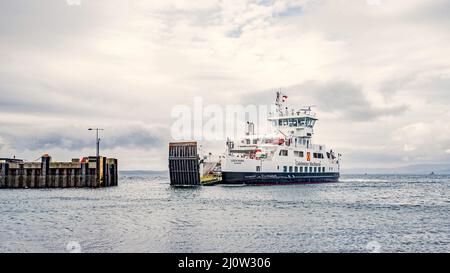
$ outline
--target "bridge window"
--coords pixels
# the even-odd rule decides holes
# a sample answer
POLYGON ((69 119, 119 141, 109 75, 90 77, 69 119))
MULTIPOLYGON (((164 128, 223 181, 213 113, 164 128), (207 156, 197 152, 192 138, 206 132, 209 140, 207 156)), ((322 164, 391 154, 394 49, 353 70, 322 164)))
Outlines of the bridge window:
POLYGON ((297 127, 298 125, 298 119, 294 118, 296 119, 292 119, 292 125, 293 127, 297 127))
POLYGON ((301 118, 301 120, 300 118, 298 122, 299 126, 305 126, 306 122, 306 119, 305 118, 301 118))
POLYGON ((288 156, 288 150, 280 150, 280 151, 279 155, 282 156, 288 156))
POLYGON ((306 121, 306 126, 309 127, 314 127, 315 123, 315 120, 310 118, 309 117, 306 121))
POLYGON ((302 151, 294 151, 294 156, 299 157, 304 157, 304 152, 302 151))
POLYGON ((323 159, 324 157, 325 156, 321 153, 314 153, 313 156, 315 158, 323 159))
POLYGON ((292 127, 297 127, 301 125, 300 123, 300 119, 295 118, 291 118, 290 120, 289 118, 289 126, 292 127))

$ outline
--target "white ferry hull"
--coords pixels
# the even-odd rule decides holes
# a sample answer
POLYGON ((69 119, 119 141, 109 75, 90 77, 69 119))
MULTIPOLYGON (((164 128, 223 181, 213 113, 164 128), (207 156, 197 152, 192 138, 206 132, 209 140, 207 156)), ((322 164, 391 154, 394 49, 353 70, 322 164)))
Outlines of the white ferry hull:
POLYGON ((278 172, 274 173, 270 173, 240 172, 228 172, 224 171, 226 172, 222 172, 222 180, 221 184, 236 184, 259 185, 301 184, 318 183, 334 183, 339 182, 340 173, 280 173, 278 172))

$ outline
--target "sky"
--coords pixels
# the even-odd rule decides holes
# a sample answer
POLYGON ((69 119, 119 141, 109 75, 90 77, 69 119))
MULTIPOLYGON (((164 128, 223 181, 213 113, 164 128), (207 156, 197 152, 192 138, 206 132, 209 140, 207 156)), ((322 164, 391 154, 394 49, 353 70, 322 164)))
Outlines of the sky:
MULTIPOLYGON (((283 88, 293 106, 315 105, 319 120, 316 126, 315 142, 324 144, 343 154, 342 168, 370 168, 393 167, 414 164, 450 163, 450 2, 446 0, 425 1, 421 0, 251 0, 132 1, 116 0, 16 0, 0 1, 0 157, 19 157, 33 162, 46 152, 59 161, 95 154, 95 135, 86 128, 97 127, 106 129, 101 134, 103 155, 119 158, 121 170, 167 170, 168 142, 172 140, 173 109, 181 104, 192 108, 194 96, 202 98, 205 104, 229 105, 236 104, 271 104, 274 98, 274 89, 283 88)), ((214 152, 223 152, 225 141, 213 141, 201 144, 214 152)))

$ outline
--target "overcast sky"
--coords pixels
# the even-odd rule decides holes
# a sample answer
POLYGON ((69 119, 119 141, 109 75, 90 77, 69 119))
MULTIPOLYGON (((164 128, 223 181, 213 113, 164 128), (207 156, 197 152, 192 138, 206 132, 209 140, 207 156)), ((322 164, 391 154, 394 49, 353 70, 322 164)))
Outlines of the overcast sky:
MULTIPOLYGON (((209 0, 171 1, 81 0, 78 6, 76 0, 13 0, 0 2, 0 157, 18 156, 33 161, 47 151, 58 161, 95 153, 95 139, 88 127, 102 127, 107 130, 102 135, 104 154, 119 158, 122 169, 143 169, 164 170, 167 165, 167 144, 170 140, 171 110, 178 104, 192 105, 192 97, 199 96, 210 104, 272 103, 274 88, 285 87, 291 103, 297 106, 315 103, 320 120, 316 126, 316 142, 325 144, 344 154, 343 168, 400 166, 411 164, 450 162, 450 2, 446 0, 340 0, 221 1, 209 0)), ((211 149, 218 149, 218 143, 211 143, 211 149)))

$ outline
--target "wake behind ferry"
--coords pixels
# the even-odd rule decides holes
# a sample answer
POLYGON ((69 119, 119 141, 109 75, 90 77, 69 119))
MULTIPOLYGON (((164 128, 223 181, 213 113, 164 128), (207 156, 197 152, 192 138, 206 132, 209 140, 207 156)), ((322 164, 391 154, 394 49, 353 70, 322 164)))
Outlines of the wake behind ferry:
POLYGON ((264 135, 256 135, 254 124, 250 122, 247 123, 246 135, 234 141, 227 140, 227 149, 224 157, 221 161, 222 184, 251 184, 255 185, 336 182, 340 179, 340 155, 325 146, 313 143, 314 127, 317 121, 316 115, 312 110, 312 106, 305 107, 298 110, 284 106, 288 97, 281 92, 276 92, 276 111, 270 114, 268 119, 272 128, 272 132, 264 135))
POLYGON ((282 92, 276 92, 275 111, 269 115, 268 119, 271 129, 268 134, 260 135, 255 134, 255 124, 248 121, 245 136, 233 141, 228 139, 226 143, 226 152, 217 158, 210 153, 204 156, 202 147, 197 141, 177 142, 169 142, 169 169, 171 185, 183 187, 223 184, 232 185, 258 185, 338 182, 340 175, 340 155, 323 145, 313 144, 314 127, 318 119, 310 106, 296 110, 285 106, 287 98, 282 92))

